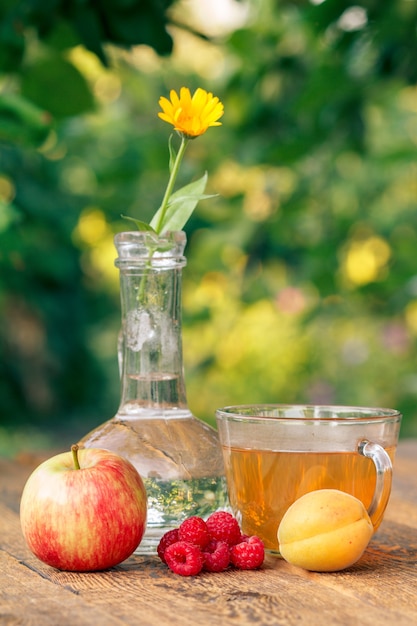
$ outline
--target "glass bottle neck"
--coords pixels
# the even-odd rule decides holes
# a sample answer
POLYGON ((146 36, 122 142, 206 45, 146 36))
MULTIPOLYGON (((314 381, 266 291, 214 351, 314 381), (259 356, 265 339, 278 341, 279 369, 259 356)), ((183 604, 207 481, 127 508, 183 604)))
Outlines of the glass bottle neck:
MULTIPOLYGON (((118 414, 136 416, 140 413, 161 418, 161 414, 176 413, 180 416, 188 412, 184 379, 182 351, 181 316, 181 294, 182 270, 185 260, 176 250, 172 257, 165 248, 161 253, 154 249, 145 249, 145 255, 132 253, 133 247, 129 245, 128 256, 123 246, 118 246, 119 258, 116 263, 120 269, 121 311, 122 315, 121 352, 121 401, 118 414)), ((130 235, 146 235, 146 233, 131 233, 130 235)))

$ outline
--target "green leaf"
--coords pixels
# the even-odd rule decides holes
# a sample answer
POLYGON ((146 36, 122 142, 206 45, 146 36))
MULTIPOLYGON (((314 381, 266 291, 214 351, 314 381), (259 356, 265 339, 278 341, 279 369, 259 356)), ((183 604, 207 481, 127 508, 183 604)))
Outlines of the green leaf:
POLYGON ((21 83, 22 95, 39 107, 49 111, 54 118, 59 119, 80 114, 94 110, 95 102, 89 86, 85 78, 74 65, 54 52, 54 54, 46 55, 35 59, 29 63, 22 74, 21 83))
MULTIPOLYGON (((206 172, 201 178, 185 186, 178 190, 171 196, 164 220, 160 229, 161 233, 168 231, 176 231, 181 230, 192 214, 199 200, 204 198, 204 192, 206 185, 208 176, 206 172)), ((154 229, 158 223, 159 216, 161 209, 159 209, 151 220, 150 224, 154 229)))
POLYGON ((197 195, 189 194, 187 195, 182 195, 174 198, 172 197, 169 203, 169 206, 181 204, 183 202, 193 199, 198 199, 198 201, 212 198, 217 197, 218 197, 218 194, 203 194, 197 195))
POLYGON ((153 227, 145 222, 136 219, 122 214, 121 217, 124 219, 134 222, 136 226, 139 231, 147 231, 154 232, 156 235, 156 232, 153 227))
POLYGON ((87 3, 80 3, 77 7, 76 11, 72 14, 71 19, 74 29, 86 47, 86 48, 95 53, 105 67, 109 65, 107 57, 102 44, 105 40, 105 29, 103 28, 102 19, 96 10, 87 3))
POLYGON ((0 141, 8 143, 26 145, 39 145, 45 141, 52 127, 52 118, 48 112, 39 108, 19 94, 5 93, 0 95, 0 141))

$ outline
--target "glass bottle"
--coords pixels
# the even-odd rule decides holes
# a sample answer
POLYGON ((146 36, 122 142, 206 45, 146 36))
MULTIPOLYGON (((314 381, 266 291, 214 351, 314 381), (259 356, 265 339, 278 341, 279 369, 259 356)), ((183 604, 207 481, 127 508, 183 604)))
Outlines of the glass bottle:
POLYGON ((119 364, 121 368, 121 397, 119 409, 116 415, 84 437, 80 446, 107 448, 129 459, 141 475, 147 491, 148 501, 147 530, 136 552, 140 554, 154 554, 160 538, 166 531, 176 527, 187 517, 197 514, 205 519, 211 512, 227 507, 227 500, 223 461, 217 433, 214 428, 193 416, 187 405, 183 368, 181 322, 181 299, 182 269, 187 262, 183 254, 186 242, 185 232, 179 231, 157 236, 153 232, 121 232, 115 236, 115 244, 119 255, 116 264, 120 271, 122 325, 119 342, 119 364))

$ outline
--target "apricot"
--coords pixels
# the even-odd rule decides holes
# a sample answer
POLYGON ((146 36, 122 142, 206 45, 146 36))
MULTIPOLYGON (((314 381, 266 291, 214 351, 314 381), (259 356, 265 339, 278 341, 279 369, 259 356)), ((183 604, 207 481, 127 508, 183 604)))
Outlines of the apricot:
POLYGON ((278 538, 280 554, 284 559, 292 564, 311 571, 324 572, 338 571, 353 565, 363 554, 374 532, 373 526, 366 509, 361 501, 352 495, 336 489, 321 489, 303 495, 290 506, 284 515, 278 529, 278 538))

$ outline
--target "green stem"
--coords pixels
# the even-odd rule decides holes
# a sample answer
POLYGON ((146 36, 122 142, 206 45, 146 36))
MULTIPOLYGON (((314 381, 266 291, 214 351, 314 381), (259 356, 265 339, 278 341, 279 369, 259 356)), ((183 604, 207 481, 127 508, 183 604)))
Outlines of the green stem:
POLYGON ((181 136, 181 143, 173 165, 168 183, 161 205, 160 210, 160 214, 157 225, 155 229, 159 235, 164 224, 165 215, 169 205, 169 200, 174 188, 175 183, 186 148, 190 140, 182 134, 181 136))
POLYGON ((74 464, 76 470, 80 470, 81 469, 78 458, 78 452, 79 446, 76 444, 75 444, 71 446, 71 450, 74 464))
MULTIPOLYGON (((183 157, 190 139, 183 135, 181 135, 181 143, 172 166, 170 169, 170 175, 159 211, 159 216, 157 224, 155 228, 156 233, 159 235, 164 226, 166 214, 169 206, 169 201, 173 191, 183 157)), ((147 281, 147 271, 141 281, 141 282, 138 294, 138 301, 142 303, 147 281)), ((149 257, 149 267, 151 267, 152 258, 155 250, 150 250, 149 257)))

